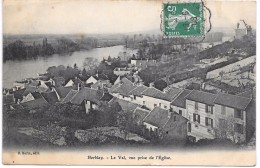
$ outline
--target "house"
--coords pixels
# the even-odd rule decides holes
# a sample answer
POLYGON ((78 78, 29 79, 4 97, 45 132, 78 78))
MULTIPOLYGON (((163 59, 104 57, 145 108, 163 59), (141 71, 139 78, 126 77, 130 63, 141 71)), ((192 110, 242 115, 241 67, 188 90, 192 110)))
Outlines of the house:
POLYGON ((187 124, 188 120, 182 116, 177 113, 173 112, 174 113, 170 113, 169 119, 163 127, 162 132, 162 139, 165 141, 171 141, 168 143, 174 143, 177 141, 184 143, 186 142, 187 138, 187 124))
POLYGON ((59 101, 58 97, 55 91, 51 91, 53 92, 42 92, 41 94, 44 99, 50 104, 54 104, 59 101))
POLYGON ((49 105, 47 101, 43 98, 40 98, 35 100, 24 102, 25 103, 21 103, 21 106, 25 109, 29 110, 30 113, 35 113, 37 109, 45 107, 49 105))
POLYGON ((91 76, 86 80, 86 84, 92 84, 90 83, 94 84, 98 81, 95 77, 91 76))
POLYGON ((128 113, 132 115, 134 111, 137 107, 141 107, 141 105, 139 105, 135 103, 134 103, 124 100, 114 97, 109 101, 109 104, 112 104, 116 102, 120 105, 123 111, 128 113))
POLYGON ((157 61, 155 60, 148 60, 150 59, 144 60, 137 60, 131 59, 131 64, 138 68, 139 69, 143 69, 148 67, 149 66, 156 66, 157 61))
POLYGON ((155 107, 160 107, 166 109, 170 109, 170 105, 171 103, 174 99, 182 90, 177 88, 171 88, 168 90, 163 92, 153 87, 149 87, 149 88, 143 91, 142 94, 143 105, 150 109, 152 109, 155 107))
POLYGON ((119 98, 123 100, 126 100, 131 101, 131 99, 129 93, 132 90, 136 88, 136 85, 129 80, 130 79, 124 78, 120 81, 120 82, 112 86, 109 90, 110 93, 114 96, 119 98))
POLYGON ((143 123, 148 130, 155 132, 159 134, 160 129, 162 129, 169 119, 169 110, 166 110, 159 107, 155 107, 144 119, 143 123))
POLYGON ((38 92, 31 92, 22 98, 24 99, 20 102, 22 103, 34 100, 41 98, 42 98, 42 95, 38 92))
POLYGON ((142 93, 147 89, 148 89, 148 87, 142 84, 138 84, 136 85, 137 87, 130 91, 129 94, 132 102, 142 105, 144 100, 143 99, 142 93))
POLYGON ((109 80, 98 80, 97 82, 92 85, 91 84, 91 88, 98 90, 99 89, 103 89, 101 90, 105 89, 108 89, 112 87, 112 85, 109 80))
POLYGON ((134 69, 132 68, 125 67, 121 68, 122 67, 116 67, 113 71, 114 74, 118 76, 123 76, 132 74, 132 73, 134 69))
POLYGON ((216 128, 220 130, 222 135, 225 134, 227 138, 239 143, 247 141, 246 140, 248 130, 249 131, 250 131, 247 126, 250 125, 250 121, 252 120, 252 112, 255 110, 250 110, 251 106, 248 105, 250 104, 252 99, 250 98, 234 95, 222 93, 220 93, 214 101, 215 105, 216 124, 216 128))
POLYGON ((60 86, 62 87, 57 87, 52 90, 57 94, 57 96, 59 101, 62 101, 72 89, 72 87, 66 87, 60 86))
POLYGON ((84 85, 85 83, 78 78, 76 76, 74 79, 70 79, 65 85, 64 87, 72 87, 73 89, 77 89, 79 87, 84 87, 84 85))
POLYGON ((67 103, 69 102, 75 105, 82 105, 84 108, 87 114, 88 114, 90 110, 95 109, 101 104, 100 99, 102 98, 103 94, 102 92, 97 90, 85 87, 78 90, 71 90, 65 98, 64 97, 63 103, 67 103))
POLYGON ((215 133, 214 129, 216 124, 215 122, 214 107, 214 101, 218 95, 214 94, 196 90, 192 90, 186 97, 186 114, 189 121, 188 124, 188 136, 191 136, 193 140, 198 141, 196 140, 203 139, 214 139, 215 137, 215 133))
POLYGON ((22 97, 26 97, 29 93, 36 92, 40 92, 38 93, 50 91, 49 87, 45 88, 47 87, 30 86, 30 85, 26 87, 22 95, 24 96, 22 97))
POLYGON ((170 111, 173 112, 175 112, 179 114, 187 119, 188 119, 188 116, 186 112, 186 97, 191 91, 192 90, 188 90, 186 89, 182 91, 171 103, 171 107, 170 111))
POLYGON ((150 110, 145 109, 138 107, 134 110, 133 115, 133 122, 138 125, 141 126, 139 125, 143 125, 144 118, 150 113, 150 110))
POLYGON ((187 119, 176 113, 172 113, 168 110, 163 109, 159 107, 156 107, 145 117, 143 122, 146 128, 152 132, 156 133, 161 139, 175 141, 181 141, 186 142, 187 136, 187 119))

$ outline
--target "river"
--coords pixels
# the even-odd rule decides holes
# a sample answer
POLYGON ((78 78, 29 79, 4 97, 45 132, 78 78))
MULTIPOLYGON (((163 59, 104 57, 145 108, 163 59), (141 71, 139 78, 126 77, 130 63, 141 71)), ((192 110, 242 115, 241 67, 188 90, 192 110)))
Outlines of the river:
MULTIPOLYGON (((53 66, 63 65, 65 66, 69 65, 72 66, 76 63, 79 68, 82 69, 84 60, 88 57, 92 57, 98 59, 100 62, 103 58, 107 58, 110 55, 113 59, 113 57, 117 57, 125 51, 124 46, 120 45, 120 46, 107 47, 81 51, 74 52, 71 54, 61 55, 55 54, 51 56, 46 58, 40 57, 36 59, 24 60, 14 60, 10 61, 10 60, 3 63, 3 87, 6 88, 10 88, 13 86, 13 82, 16 81, 23 80, 21 79, 32 77, 36 77, 38 73, 42 73, 46 72, 47 68, 53 66)), ((132 54, 137 52, 128 49, 127 53, 132 55, 132 54)))

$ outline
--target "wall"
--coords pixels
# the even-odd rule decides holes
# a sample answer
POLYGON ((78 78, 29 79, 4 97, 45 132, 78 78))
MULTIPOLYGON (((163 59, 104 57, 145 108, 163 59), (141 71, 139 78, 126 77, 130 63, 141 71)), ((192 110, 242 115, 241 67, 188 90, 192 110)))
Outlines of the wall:
POLYGON ((171 105, 172 110, 173 112, 177 112, 179 115, 179 110, 183 111, 182 112, 182 116, 188 119, 188 114, 186 113, 186 109, 181 107, 176 107, 178 106, 171 105))
POLYGON ((30 93, 26 96, 24 96, 22 101, 20 102, 22 103, 30 101, 35 100, 31 93, 30 93))
POLYGON ((187 115, 188 119, 191 124, 191 132, 188 133, 188 135, 196 137, 196 141, 197 140, 205 138, 212 139, 215 137, 214 127, 215 129, 215 118, 214 114, 215 110, 213 106, 213 114, 206 113, 206 105, 202 103, 198 103, 198 110, 195 110, 195 101, 187 100, 186 99, 187 115), (206 126, 205 121, 205 117, 207 117, 213 119, 213 128, 210 127, 211 126, 206 126), (201 115, 200 116, 200 123, 194 122, 193 119, 193 113, 201 115))
POLYGON ((156 131, 154 130, 159 128, 148 123, 145 122, 143 123, 145 127, 149 130, 151 129, 152 131, 156 131))
POLYGON ((160 107, 159 104, 161 103, 161 108, 168 110, 170 109, 170 102, 163 100, 147 96, 143 96, 142 100, 145 101, 145 106, 150 109, 152 110, 154 108, 154 104, 158 105, 156 106, 159 107, 160 107), (166 108, 163 106, 167 106, 166 108))

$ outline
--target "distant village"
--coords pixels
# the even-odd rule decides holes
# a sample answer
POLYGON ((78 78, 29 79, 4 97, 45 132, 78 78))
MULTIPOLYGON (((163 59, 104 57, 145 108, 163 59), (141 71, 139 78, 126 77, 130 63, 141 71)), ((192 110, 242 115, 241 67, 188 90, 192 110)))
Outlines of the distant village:
MULTIPOLYGON (((225 55, 214 58, 202 58, 199 63, 185 69, 180 73, 173 74, 147 84, 140 72, 148 68, 155 68, 168 62, 173 60, 165 53, 160 59, 136 58, 132 56, 126 59, 121 58, 120 61, 124 62, 124 66, 118 66, 113 69, 113 74, 117 78, 112 78, 104 72, 97 72, 91 75, 84 75, 83 70, 79 70, 76 66, 74 68, 78 70, 79 74, 72 77, 68 80, 62 76, 57 75, 53 76, 47 72, 43 74, 38 74, 38 77, 15 82, 12 89, 3 89, 3 98, 4 110, 9 113, 13 113, 26 110, 31 114, 37 113, 38 109, 47 106, 62 104, 77 106, 84 110, 86 115, 105 107, 110 107, 116 104, 120 105, 122 111, 126 114, 120 121, 125 124, 115 124, 115 126, 119 126, 123 125, 123 131, 127 132, 123 139, 131 139, 130 133, 137 135, 142 142, 156 140, 156 142, 191 142, 195 143, 201 140, 225 139, 238 144, 244 144, 249 142, 255 134, 255 64, 256 56, 249 55, 242 49, 231 47, 225 55), (193 74, 202 69, 207 69, 207 71, 201 71, 203 78, 193 74), (239 59, 235 61, 231 61, 234 56, 239 59)), ((240 21, 235 31, 236 35, 235 38, 240 39, 250 34, 252 30, 244 21, 240 21)), ((107 66, 111 66, 111 60, 104 58, 103 63, 107 66)), ((211 50, 215 45, 210 44, 202 50, 211 50)))

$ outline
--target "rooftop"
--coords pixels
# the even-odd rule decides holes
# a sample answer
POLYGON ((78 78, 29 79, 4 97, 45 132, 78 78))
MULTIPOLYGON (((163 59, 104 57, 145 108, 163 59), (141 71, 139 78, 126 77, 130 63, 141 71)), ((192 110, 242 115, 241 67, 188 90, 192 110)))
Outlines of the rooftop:
POLYGON ((97 104, 99 104, 99 101, 102 96, 102 92, 101 92, 97 90, 85 87, 85 88, 80 89, 71 100, 70 102, 74 104, 78 104, 78 105, 82 103, 85 100, 93 102, 97 104))
POLYGON ((233 108, 241 110, 245 110, 251 101, 251 99, 245 97, 234 95, 223 93, 219 93, 215 101, 216 104, 222 105, 233 108))
POLYGON ((171 104, 178 107, 186 108, 186 98, 185 98, 190 92, 191 94, 191 90, 188 90, 186 89, 184 90, 173 100, 171 104))
POLYGON ((51 104, 56 104, 54 103, 58 102, 58 98, 56 93, 53 91, 51 92, 47 92, 43 93, 45 92, 41 93, 44 98, 47 102, 51 104))
POLYGON ((217 95, 215 94, 205 92, 196 90, 194 90, 190 92, 186 97, 186 99, 198 102, 209 105, 214 105, 214 100, 216 99, 217 95))
POLYGON ((157 127, 159 128, 163 128, 163 127, 167 122, 169 120, 168 115, 168 110, 163 109, 159 107, 155 107, 150 113, 150 114, 146 116, 148 117, 145 117, 144 122, 145 122, 152 125, 157 127))

